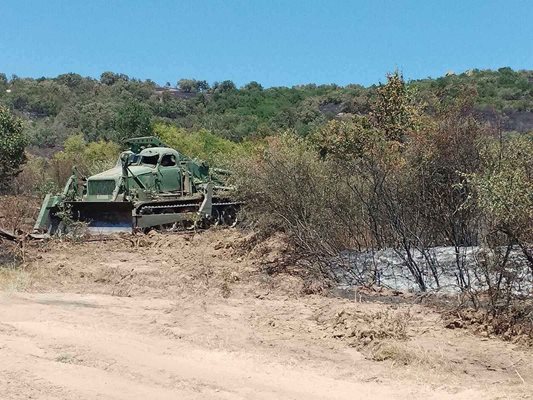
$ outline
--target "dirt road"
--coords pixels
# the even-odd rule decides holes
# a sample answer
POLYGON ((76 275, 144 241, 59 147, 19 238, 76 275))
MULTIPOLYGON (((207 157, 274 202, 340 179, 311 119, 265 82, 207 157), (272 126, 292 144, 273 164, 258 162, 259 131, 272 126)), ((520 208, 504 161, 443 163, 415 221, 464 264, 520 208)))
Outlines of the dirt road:
POLYGON ((258 270, 260 257, 272 257, 278 250, 268 245, 244 255, 235 253, 231 244, 242 239, 237 232, 215 232, 191 237, 151 238, 142 243, 123 241, 116 243, 57 244, 31 250, 26 270, 3 274, 0 302, 0 399, 405 399, 528 399, 533 391, 532 351, 494 339, 475 336, 467 331, 445 329, 439 315, 424 306, 405 304, 363 303, 315 295, 303 296, 293 292, 302 283, 289 276, 266 276, 258 270))

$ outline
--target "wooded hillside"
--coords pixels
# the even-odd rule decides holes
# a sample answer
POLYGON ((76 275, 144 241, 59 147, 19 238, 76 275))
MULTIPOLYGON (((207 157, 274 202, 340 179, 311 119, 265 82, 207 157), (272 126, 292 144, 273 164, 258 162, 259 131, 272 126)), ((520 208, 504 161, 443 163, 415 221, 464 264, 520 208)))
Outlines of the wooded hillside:
MULTIPOLYGON (((263 137, 290 129, 304 136, 322 126, 329 120, 353 114, 368 114, 376 94, 377 85, 366 87, 355 84, 345 86, 308 84, 299 86, 264 88, 257 82, 251 82, 239 88, 231 81, 216 82, 211 85, 204 81, 192 79, 181 79, 174 86, 169 83, 162 88, 150 80, 142 81, 118 73, 104 72, 98 80, 73 73, 60 75, 54 78, 22 78, 15 76, 9 78, 0 73, 0 102, 26 121, 25 125, 32 151, 45 154, 62 145, 67 137, 81 133, 87 141, 108 140, 119 141, 127 137, 152 133, 156 122, 165 122, 190 131, 206 130, 218 136, 235 141, 253 137, 263 137)), ((514 71, 509 68, 501 68, 497 71, 471 70, 458 75, 448 74, 444 77, 409 82, 408 86, 414 97, 428 113, 432 113, 435 106, 448 99, 452 100, 461 92, 470 91, 476 98, 476 111, 482 119, 498 125, 505 131, 527 132, 533 130, 533 71, 514 71)))

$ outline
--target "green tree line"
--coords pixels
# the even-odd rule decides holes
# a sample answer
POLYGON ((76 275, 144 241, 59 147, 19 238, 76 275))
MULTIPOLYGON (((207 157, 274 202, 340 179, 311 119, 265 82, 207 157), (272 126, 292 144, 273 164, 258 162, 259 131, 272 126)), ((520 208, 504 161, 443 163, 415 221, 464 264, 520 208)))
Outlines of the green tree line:
MULTIPOLYGON (((150 80, 138 80, 119 73, 104 72, 98 80, 73 73, 64 74, 53 78, 22 78, 0 74, 0 103, 24 120, 28 140, 33 149, 61 147, 68 137, 82 133, 86 141, 119 141, 131 136, 153 134, 155 123, 165 123, 190 132, 206 130, 220 137, 237 142, 252 137, 267 137, 290 128, 302 136, 306 136, 332 119, 355 115, 368 115, 378 93, 379 84, 368 87, 354 84, 343 86, 333 84, 323 85, 312 84, 289 87, 264 88, 258 82, 251 82, 239 88, 231 81, 209 83, 204 80, 190 79, 179 79, 174 86, 170 84, 160 87, 150 80)), ((453 99, 466 90, 475 94, 476 101, 475 108, 482 118, 500 125, 507 131, 527 131, 533 129, 530 114, 533 108, 533 71, 514 71, 508 67, 496 71, 478 70, 409 82, 406 88, 413 93, 413 99, 430 113, 434 113, 437 105, 453 99)))

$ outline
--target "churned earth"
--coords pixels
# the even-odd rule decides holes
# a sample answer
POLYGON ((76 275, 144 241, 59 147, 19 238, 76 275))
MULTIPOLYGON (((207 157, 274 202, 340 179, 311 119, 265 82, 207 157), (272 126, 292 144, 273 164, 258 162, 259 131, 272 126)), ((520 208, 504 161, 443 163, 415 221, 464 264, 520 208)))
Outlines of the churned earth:
POLYGON ((416 399, 533 399, 533 354, 531 349, 495 338, 476 335, 468 329, 449 329, 434 309, 417 303, 414 297, 399 298, 392 302, 386 297, 369 300, 336 298, 320 293, 320 284, 300 270, 297 274, 283 268, 266 268, 282 261, 286 247, 282 236, 252 244, 252 236, 235 229, 215 229, 200 233, 156 234, 145 236, 118 236, 77 242, 56 240, 46 243, 35 242, 27 245, 23 253, 24 265, 16 269, 3 268, 0 273, 0 399, 416 399))

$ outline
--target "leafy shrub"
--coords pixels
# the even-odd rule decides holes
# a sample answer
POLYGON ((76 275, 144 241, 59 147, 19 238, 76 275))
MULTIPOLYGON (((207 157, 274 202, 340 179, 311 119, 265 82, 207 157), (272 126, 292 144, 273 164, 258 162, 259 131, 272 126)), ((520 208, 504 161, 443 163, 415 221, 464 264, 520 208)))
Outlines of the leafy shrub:
POLYGON ((14 116, 6 107, 0 106, 0 191, 4 191, 10 188, 12 181, 19 173, 26 159, 24 151, 27 143, 27 139, 23 132, 22 120, 14 116))
POLYGON ((476 192, 476 201, 483 215, 486 227, 485 238, 485 243, 505 244, 506 243, 517 244, 528 261, 533 278, 533 136, 516 136, 506 140, 489 142, 482 148, 482 164, 479 170, 469 176, 470 181, 476 192), (506 239, 498 239, 502 234, 506 239))
POLYGON ((65 182, 70 173, 72 167, 76 166, 81 173, 85 175, 91 175, 97 173, 114 166, 120 151, 120 146, 113 142, 107 142, 101 141, 88 143, 84 140, 83 135, 79 134, 68 138, 64 144, 64 150, 55 154, 51 161, 54 176, 58 177, 57 183, 65 182))
POLYGON ((70 137, 65 141, 63 150, 54 154, 51 159, 34 156, 30 157, 27 165, 17 179, 17 186, 20 193, 33 193, 41 195, 51 192, 56 194, 65 184, 72 173, 72 169, 75 165, 82 175, 89 176, 101 172, 114 166, 121 149, 119 145, 113 142, 107 142, 101 141, 88 143, 84 140, 83 135, 79 134, 70 137))
POLYGON ((471 175, 471 181, 477 192, 477 198, 480 208, 485 214, 491 229, 498 230, 510 236, 519 242, 533 239, 533 136, 516 136, 501 142, 488 142, 482 150, 482 165, 479 171, 471 175))

